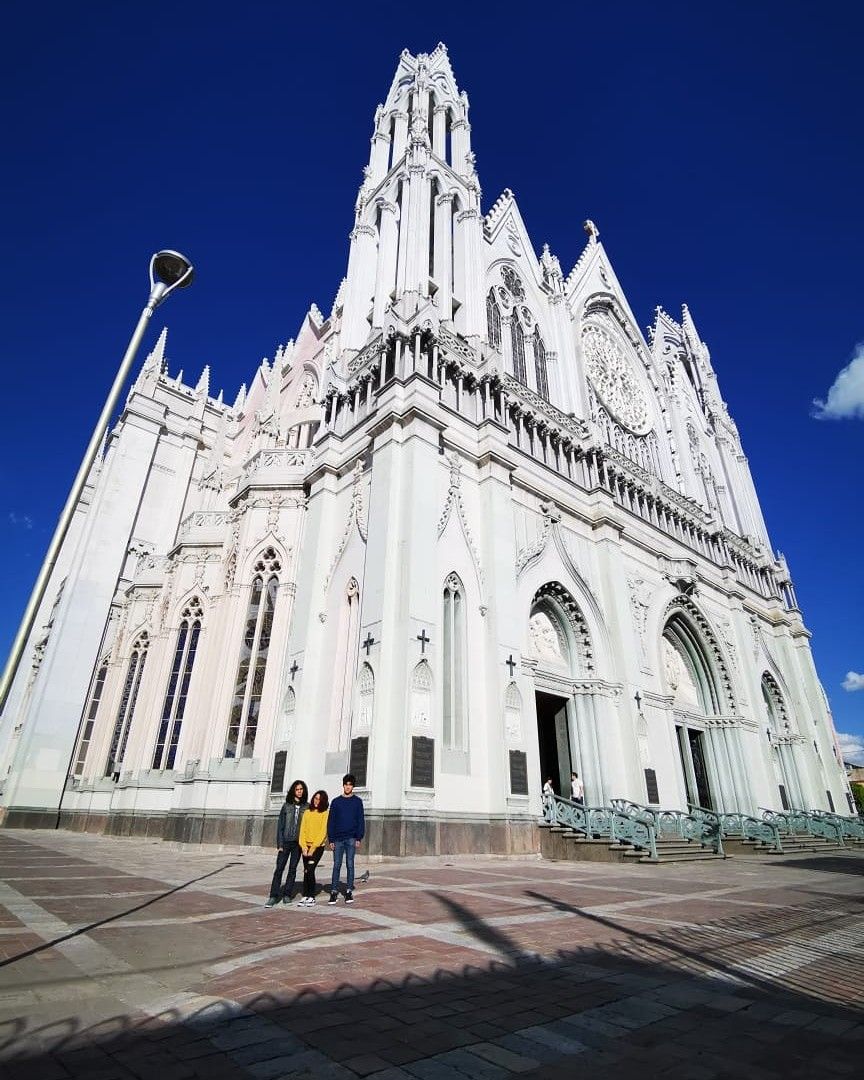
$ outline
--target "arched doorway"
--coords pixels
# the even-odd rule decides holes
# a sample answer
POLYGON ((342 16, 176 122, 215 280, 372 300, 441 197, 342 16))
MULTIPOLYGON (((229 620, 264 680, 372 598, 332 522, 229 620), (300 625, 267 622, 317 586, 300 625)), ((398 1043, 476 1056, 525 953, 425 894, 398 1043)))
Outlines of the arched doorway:
POLYGON ((736 764, 722 728, 716 729, 716 718, 731 711, 728 688, 728 676, 719 666, 719 651, 707 626, 696 610, 682 604, 670 613, 664 628, 661 643, 665 688, 671 698, 679 763, 687 804, 723 811, 737 802, 733 790, 736 764), (712 737, 719 732, 720 739, 712 737))
POLYGON ((540 777, 538 786, 551 777, 556 793, 570 797, 571 772, 583 773, 578 714, 573 694, 573 681, 591 675, 591 644, 584 618, 573 597, 559 583, 546 583, 534 596, 529 617, 528 636, 534 676, 540 777))

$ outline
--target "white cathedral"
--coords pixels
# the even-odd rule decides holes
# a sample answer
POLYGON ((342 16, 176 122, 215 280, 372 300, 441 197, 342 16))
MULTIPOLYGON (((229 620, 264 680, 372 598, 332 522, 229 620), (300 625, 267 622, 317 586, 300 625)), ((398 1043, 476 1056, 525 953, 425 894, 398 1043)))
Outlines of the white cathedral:
POLYGON ((546 245, 538 257, 509 189, 482 215, 466 94, 458 90, 445 48, 427 54, 403 53, 385 104, 378 107, 343 280, 328 317, 312 304, 295 339, 264 361, 231 406, 210 395, 208 368, 193 387, 169 372, 164 331, 140 371, 91 477, 51 580, 0 725, 0 813, 6 826, 54 826, 200 842, 270 844, 285 788, 295 776, 335 793, 350 768, 366 806, 371 854, 537 852, 542 782, 568 795, 571 770, 581 774, 589 807, 622 797, 644 805, 756 813, 762 808, 852 809, 829 711, 785 561, 773 553, 748 465, 709 357, 686 306, 677 321, 660 309, 644 338, 592 222, 579 260, 567 275, 546 245))

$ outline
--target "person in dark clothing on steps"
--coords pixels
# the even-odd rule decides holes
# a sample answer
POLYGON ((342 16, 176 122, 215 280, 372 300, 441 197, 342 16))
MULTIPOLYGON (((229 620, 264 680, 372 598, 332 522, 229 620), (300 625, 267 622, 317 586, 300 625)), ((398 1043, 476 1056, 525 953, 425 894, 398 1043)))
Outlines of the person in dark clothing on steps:
POLYGON ((277 828, 277 858, 275 871, 271 883, 269 897, 265 906, 271 908, 281 901, 286 905, 290 904, 295 883, 297 870, 301 855, 299 840, 300 825, 303 815, 308 808, 308 789, 305 781, 297 780, 291 784, 280 812, 277 828), (287 865, 288 870, 283 887, 282 876, 287 865))
POLYGON ((343 794, 335 798, 330 805, 328 821, 327 836, 329 849, 334 852, 334 857, 329 904, 334 904, 338 901, 339 881, 343 856, 346 862, 347 884, 345 896, 345 903, 353 903, 354 873, 354 855, 365 834, 365 818, 362 800, 354 794, 355 776, 349 773, 343 777, 343 794))

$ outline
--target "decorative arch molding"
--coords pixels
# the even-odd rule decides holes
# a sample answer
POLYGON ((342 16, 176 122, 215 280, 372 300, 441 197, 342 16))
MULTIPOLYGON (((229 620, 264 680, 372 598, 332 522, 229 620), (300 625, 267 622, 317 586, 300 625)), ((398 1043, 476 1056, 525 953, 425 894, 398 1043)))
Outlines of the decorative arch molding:
POLYGON ((768 711, 769 723, 773 733, 777 735, 790 734, 791 726, 785 698, 776 679, 771 671, 764 670, 760 679, 760 686, 764 703, 768 711))
POLYGON ((661 637, 674 637, 676 644, 685 650, 694 666, 695 674, 704 674, 706 681, 701 688, 706 698, 703 703, 707 715, 733 714, 736 710, 736 699, 727 661, 719 643, 718 638, 705 615, 689 596, 678 594, 666 605, 661 623, 661 637))
POLYGON ((175 605, 175 617, 172 625, 176 626, 184 619, 194 620, 198 619, 202 621, 207 610, 206 597, 199 585, 189 589, 186 593, 175 605))
POLYGON ((611 293, 603 292, 595 292, 586 299, 580 318, 581 323, 593 317, 606 317, 614 322, 640 360, 646 377, 654 393, 658 407, 665 417, 666 410, 661 392, 662 388, 658 380, 644 342, 635 324, 617 297, 611 293))
POLYGON ((582 677, 596 677, 596 669, 593 646, 588 624, 577 601, 567 589, 558 581, 549 581, 542 585, 534 594, 531 604, 529 619, 545 609, 550 610, 560 624, 567 628, 569 641, 567 642, 569 655, 564 662, 569 662, 572 672, 582 677))
POLYGON ((481 608, 486 609, 485 592, 485 577, 478 549, 469 525, 461 489, 462 467, 458 453, 454 451, 448 456, 450 477, 447 497, 438 523, 437 532, 439 541, 444 534, 455 509, 460 528, 471 558, 481 596, 481 608))
POLYGON ((590 632, 595 676, 615 679, 615 659, 603 611, 596 596, 574 561, 565 541, 560 524, 560 513, 554 504, 548 503, 545 510, 541 509, 545 519, 541 533, 534 545, 520 556, 517 562, 517 578, 523 578, 530 589, 535 581, 531 595, 531 604, 538 589, 543 587, 543 578, 552 571, 557 579, 563 569, 566 574, 566 583, 559 586, 565 590, 569 589, 590 632), (557 556, 557 565, 551 553, 553 549, 557 556), (546 562, 547 555, 554 561, 546 562))
POLYGON ((324 594, 326 595, 332 582, 334 574, 353 534, 355 529, 362 543, 366 544, 368 532, 368 527, 366 505, 366 494, 364 480, 364 466, 362 460, 358 460, 352 471, 352 485, 351 502, 343 531, 324 584, 324 594))
POLYGON ((273 533, 269 533, 255 542, 254 546, 248 550, 244 558, 241 572, 235 574, 235 584, 246 585, 257 574, 276 575, 282 581, 288 560, 282 544, 273 533))

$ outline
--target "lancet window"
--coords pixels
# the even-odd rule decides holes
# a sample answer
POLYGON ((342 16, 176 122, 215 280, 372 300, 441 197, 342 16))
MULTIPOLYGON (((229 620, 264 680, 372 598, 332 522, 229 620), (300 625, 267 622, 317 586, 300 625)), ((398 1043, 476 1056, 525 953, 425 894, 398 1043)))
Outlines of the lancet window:
POLYGON ((536 384, 537 393, 549 401, 549 393, 546 350, 538 325, 535 329, 533 342, 536 384))
POLYGON ((183 611, 171 670, 163 704, 162 713, 152 765, 154 769, 173 769, 187 701, 190 681, 200 636, 203 612, 196 596, 183 611))
POLYGON ((502 344, 501 323, 501 316, 499 307, 493 289, 487 295, 486 305, 487 315, 487 333, 490 346, 494 348, 500 349, 502 344))
POLYGON ((520 382, 527 386, 527 376, 525 358, 525 347, 524 332, 518 318, 514 315, 511 320, 511 340, 514 377, 520 382))
POLYGON ((107 661, 103 660, 98 669, 88 705, 82 737, 80 742, 73 775, 78 776, 82 774, 88 752, 96 717, 104 688, 108 670, 107 661))
POLYGON ((255 565, 256 575, 253 580, 237 671, 224 755, 227 758, 251 758, 253 754, 278 589, 278 579, 275 574, 265 577, 268 569, 279 570, 280 566, 271 547, 255 565))
POLYGON ((465 717, 466 713, 465 602, 464 588, 457 575, 451 574, 446 581, 443 593, 443 739, 445 748, 461 750, 465 749, 466 735, 465 717))
POLYGON ((119 778, 119 768, 123 761, 130 731, 146 659, 149 640, 147 633, 143 632, 135 641, 132 648, 120 702, 117 713, 104 775, 119 778))

